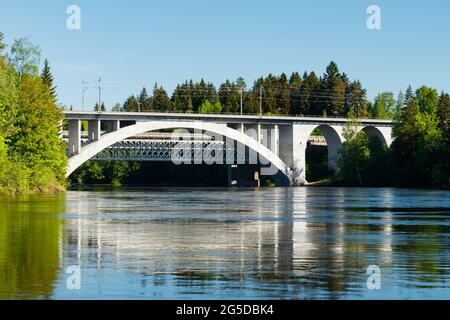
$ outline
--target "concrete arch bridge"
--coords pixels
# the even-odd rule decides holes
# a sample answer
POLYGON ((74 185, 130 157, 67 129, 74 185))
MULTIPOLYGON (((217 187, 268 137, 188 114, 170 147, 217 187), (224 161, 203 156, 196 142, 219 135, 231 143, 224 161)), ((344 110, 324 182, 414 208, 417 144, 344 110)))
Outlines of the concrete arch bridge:
MULTIPOLYGON (((253 164, 260 167, 259 175, 272 176, 277 185, 284 186, 305 184, 306 161, 305 156, 308 143, 325 144, 328 150, 328 168, 336 171, 339 151, 344 140, 343 133, 344 126, 351 120, 342 118, 296 117, 280 117, 198 114, 94 112, 65 111, 65 119, 69 130, 63 133, 68 145, 68 176, 89 159, 110 160, 171 161, 177 164, 224 164, 234 167, 245 164, 253 164), (310 137, 317 130, 321 131, 321 137, 310 137), (87 130, 82 131, 83 123, 87 122, 87 130)), ((378 138, 388 147, 392 142, 392 121, 386 120, 362 119, 358 129, 378 138)))

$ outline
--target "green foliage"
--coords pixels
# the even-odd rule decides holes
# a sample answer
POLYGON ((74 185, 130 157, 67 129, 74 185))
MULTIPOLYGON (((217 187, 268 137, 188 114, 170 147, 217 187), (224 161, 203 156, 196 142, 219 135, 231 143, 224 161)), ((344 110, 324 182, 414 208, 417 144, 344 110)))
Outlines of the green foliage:
POLYGON ((222 109, 222 106, 220 102, 218 101, 214 103, 212 103, 208 100, 207 100, 202 103, 198 110, 199 113, 208 114, 210 113, 213 114, 221 113, 222 109))
POLYGON ((450 117, 450 98, 449 94, 444 94, 446 93, 442 92, 439 98, 437 114, 439 119, 439 125, 441 129, 441 130, 445 130, 448 126, 450 117))
POLYGON ((0 65, 0 131, 6 136, 13 133, 15 129, 13 123, 18 111, 18 89, 16 85, 16 75, 15 71, 11 66, 7 65, 0 65))
POLYGON ((366 98, 366 90, 362 88, 362 84, 358 81, 354 81, 347 86, 346 93, 346 103, 345 110, 344 114, 348 114, 352 113, 356 115, 361 118, 369 118, 369 113, 368 104, 366 98))
POLYGON ((394 94, 391 92, 382 92, 377 95, 371 108, 370 109, 370 113, 372 118, 379 119, 388 119, 393 117, 395 113, 395 103, 394 94))
POLYGON ((138 97, 138 101, 139 109, 141 112, 147 112, 152 111, 152 100, 148 95, 148 93, 145 87, 143 87, 138 97))
MULTIPOLYGON (((0 164, 2 168, 0 170, 0 193, 7 194, 19 194, 28 192, 31 189, 30 184, 31 170, 27 168, 25 164, 17 159, 11 159, 7 154, 3 153, 4 154, 0 154, 0 164)), ((3 147, 5 151, 7 149, 3 147)))
POLYGON ((178 84, 169 99, 166 91, 161 87, 155 86, 153 93, 150 97, 145 88, 137 95, 130 96, 123 104, 122 111, 137 112, 153 111, 197 112, 206 101, 210 101, 213 105, 220 101, 223 108, 221 112, 239 114, 242 100, 243 113, 250 114, 259 114, 261 105, 263 114, 269 115, 322 115, 345 116, 350 112, 364 118, 369 116, 367 105, 366 91, 358 80, 350 81, 346 74, 340 72, 336 63, 331 61, 323 77, 319 78, 314 72, 306 73, 302 76, 297 72, 293 72, 289 77, 283 72, 279 76, 271 74, 256 80, 251 88, 247 88, 245 80, 240 76, 235 82, 227 80, 221 84, 217 91, 213 84, 202 79, 198 83, 191 80, 178 84))
POLYGON ((160 112, 168 112, 172 110, 172 104, 169 97, 168 96, 166 91, 161 87, 158 87, 155 83, 155 88, 154 86, 152 101, 153 105, 153 109, 160 112))
POLYGON ((450 101, 448 94, 442 93, 439 97, 436 90, 423 86, 414 93, 411 87, 407 89, 405 95, 400 94, 397 103, 394 102, 392 94, 382 93, 375 100, 375 111, 377 116, 390 110, 396 120, 393 130, 393 143, 389 149, 374 137, 364 137, 365 134, 356 130, 356 123, 344 130, 345 142, 341 150, 341 157, 339 174, 344 184, 348 185, 369 186, 378 186, 385 185, 407 187, 437 187, 441 188, 450 187, 450 136, 448 126, 448 120, 450 101))
POLYGON ((20 81, 23 75, 29 74, 30 75, 37 75, 39 67, 41 51, 38 46, 34 45, 30 40, 30 39, 25 37, 25 38, 16 39, 11 47, 11 53, 9 57, 9 61, 16 71, 18 75, 18 80, 20 81))
POLYGON ((355 186, 363 186, 363 177, 362 172, 366 165, 366 163, 370 158, 369 142, 366 135, 363 131, 358 130, 359 123, 355 120, 345 126, 343 133, 345 140, 340 150, 340 174, 345 184, 355 186))
POLYGON ((135 96, 131 95, 133 96, 128 97, 124 103, 123 106, 123 111, 130 112, 138 112, 139 110, 139 105, 138 101, 135 96))
POLYGON ((0 233, 1 237, 0 246, 0 280, 2 287, 0 294, 0 299, 50 299, 54 291, 54 285, 58 278, 58 262, 61 258, 59 241, 62 236, 62 221, 60 217, 60 212, 64 212, 65 199, 63 197, 50 200, 46 197, 37 197, 26 195, 0 202, 0 233))
POLYGON ((47 86, 50 91, 50 92, 56 103, 57 98, 56 91, 56 86, 54 86, 53 81, 54 83, 54 78, 51 72, 51 70, 47 58, 46 60, 45 58, 43 72, 42 70, 41 76, 43 83, 47 86))
POLYGON ((0 127, 1 131, 0 142, 0 193, 52 192, 61 190, 65 183, 65 176, 67 161, 65 154, 65 145, 59 136, 59 132, 63 117, 62 113, 55 104, 55 97, 52 93, 49 75, 49 69, 45 72, 47 81, 38 76, 39 49, 30 43, 28 39, 23 38, 15 41, 11 49, 10 64, 0 65, 0 127))
POLYGON ((119 186, 124 182, 124 180, 138 170, 140 166, 138 162, 114 161, 88 161, 73 173, 70 178, 70 182, 83 185, 90 184, 101 184, 119 186))
POLYGON ((4 52, 3 52, 6 48, 7 47, 5 43, 3 42, 4 40, 4 35, 0 30, 0 66, 3 66, 5 62, 4 52))
POLYGON ((106 111, 106 107, 103 101, 99 107, 99 105, 97 101, 94 106, 94 109, 93 110, 98 112, 102 111, 106 111))
POLYGON ((425 86, 421 86, 416 92, 416 99, 419 109, 420 113, 425 113, 431 115, 436 115, 437 109, 438 98, 438 94, 437 90, 425 86))

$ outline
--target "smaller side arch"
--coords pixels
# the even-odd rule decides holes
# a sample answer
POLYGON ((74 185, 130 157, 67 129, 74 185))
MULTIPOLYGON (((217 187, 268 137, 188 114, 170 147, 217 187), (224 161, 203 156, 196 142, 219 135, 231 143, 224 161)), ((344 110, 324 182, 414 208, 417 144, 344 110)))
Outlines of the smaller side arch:
POLYGON ((392 144, 392 128, 390 127, 378 127, 370 125, 371 126, 366 126, 361 129, 362 131, 366 133, 367 136, 377 137, 382 143, 388 147, 392 144))
POLYGON ((338 127, 327 125, 319 125, 309 129, 305 142, 305 146, 313 131, 318 129, 324 137, 326 141, 327 145, 328 155, 328 169, 332 171, 337 170, 338 164, 339 151, 341 147, 344 140, 342 136, 342 127, 338 127))

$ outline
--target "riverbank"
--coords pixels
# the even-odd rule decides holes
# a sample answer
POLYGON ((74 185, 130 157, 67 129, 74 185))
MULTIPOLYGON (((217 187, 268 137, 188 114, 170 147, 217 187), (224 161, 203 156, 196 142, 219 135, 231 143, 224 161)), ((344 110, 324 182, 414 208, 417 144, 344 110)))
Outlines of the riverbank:
POLYGON ((65 193, 67 190, 67 188, 60 185, 53 185, 51 186, 38 186, 31 190, 26 190, 18 192, 19 191, 12 190, 8 190, 0 189, 0 196, 12 196, 33 195, 53 195, 65 193))

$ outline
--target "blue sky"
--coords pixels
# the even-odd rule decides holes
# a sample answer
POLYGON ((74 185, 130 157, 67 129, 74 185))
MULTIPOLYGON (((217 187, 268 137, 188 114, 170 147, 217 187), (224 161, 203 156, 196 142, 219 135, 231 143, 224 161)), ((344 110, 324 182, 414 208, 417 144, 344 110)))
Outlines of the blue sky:
POLYGON ((91 110, 97 98, 95 82, 99 75, 103 80, 103 99, 109 108, 117 102, 121 102, 131 94, 138 93, 143 86, 151 89, 156 82, 164 86, 171 93, 176 84, 188 79, 212 81, 217 87, 225 79, 233 80, 240 76, 244 77, 250 86, 258 76, 274 73, 311 70, 321 74, 332 59, 352 78, 360 79, 371 98, 381 91, 390 90, 397 94, 410 84, 415 87, 425 84, 450 93, 450 2, 438 0, 419 1, 391 0, 299 1, 234 1, 193 1, 166 0, 162 1, 115 0, 31 1, 3 1, 0 12, 0 30, 5 33, 7 44, 17 37, 28 36, 42 48, 43 58, 49 59, 55 78, 61 103, 79 110, 81 103, 81 80, 89 81, 90 87, 86 94, 86 106, 91 110), (81 7, 81 30, 69 31, 66 27, 66 9, 71 3, 81 7), (375 4, 381 8, 382 29, 370 31, 366 28, 367 6, 375 4))

